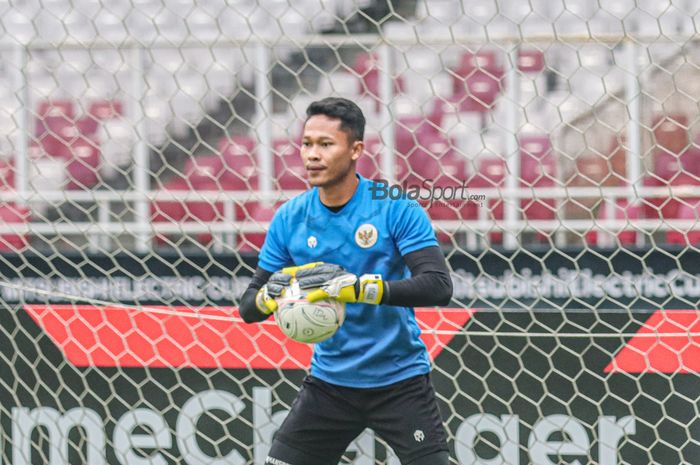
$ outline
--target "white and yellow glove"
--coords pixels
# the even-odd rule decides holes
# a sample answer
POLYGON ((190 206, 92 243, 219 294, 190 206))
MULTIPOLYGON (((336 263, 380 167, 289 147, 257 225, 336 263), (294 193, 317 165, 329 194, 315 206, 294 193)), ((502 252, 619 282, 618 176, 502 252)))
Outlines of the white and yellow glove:
POLYGON ((256 307, 262 313, 268 315, 276 311, 278 307, 277 299, 284 296, 286 289, 294 278, 298 270, 316 266, 323 262, 316 262, 300 266, 287 267, 272 274, 267 283, 256 293, 256 307))
POLYGON ((295 275, 301 289, 306 290, 313 289, 307 292, 306 299, 311 303, 319 300, 330 299, 347 303, 357 303, 380 304, 384 291, 384 285, 381 275, 375 274, 365 274, 359 277, 347 271, 339 265, 316 262, 299 268, 295 275))

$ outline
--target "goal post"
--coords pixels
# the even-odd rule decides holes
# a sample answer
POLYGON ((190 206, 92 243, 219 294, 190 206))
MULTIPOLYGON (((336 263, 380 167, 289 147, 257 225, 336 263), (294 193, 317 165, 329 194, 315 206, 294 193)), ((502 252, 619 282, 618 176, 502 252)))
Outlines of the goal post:
MULTIPOLYGON (((288 411, 309 366, 313 347, 288 340, 272 321, 244 325, 236 307, 251 278, 271 218, 283 202, 308 189, 298 150, 307 105, 329 95, 355 100, 367 117, 365 151, 356 166, 361 175, 380 181, 386 198, 414 195, 430 217, 451 270, 455 296, 447 307, 414 309, 433 366, 432 377, 448 433, 452 464, 700 464, 699 378, 700 368, 700 233, 698 229, 700 46, 696 25, 699 11, 694 2, 514 2, 442 0, 409 2, 301 0, 140 0, 136 1, 28 0, 0 5, 0 247, 0 464, 264 464, 273 435, 288 411)), ((367 429, 348 449, 343 463, 399 465, 398 459, 381 437, 367 429)))

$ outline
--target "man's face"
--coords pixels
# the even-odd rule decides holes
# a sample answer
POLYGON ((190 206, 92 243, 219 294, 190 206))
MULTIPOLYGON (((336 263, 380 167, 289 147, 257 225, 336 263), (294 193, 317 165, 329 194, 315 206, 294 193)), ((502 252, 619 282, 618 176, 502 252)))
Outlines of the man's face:
POLYGON ((341 121, 336 118, 331 118, 325 115, 314 115, 309 118, 304 127, 301 150, 301 156, 306 168, 308 181, 311 186, 328 187, 338 183, 350 175, 355 175, 354 163, 362 152, 363 143, 359 141, 349 142, 349 134, 340 129, 341 121))

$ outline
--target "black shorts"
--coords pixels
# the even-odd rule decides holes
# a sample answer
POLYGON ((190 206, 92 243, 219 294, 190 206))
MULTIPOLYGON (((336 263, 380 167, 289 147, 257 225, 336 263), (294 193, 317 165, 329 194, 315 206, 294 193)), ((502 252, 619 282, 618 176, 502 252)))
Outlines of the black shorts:
POLYGON ((275 435, 266 464, 279 465, 337 465, 350 442, 368 427, 389 444, 404 465, 426 455, 448 450, 447 438, 429 375, 422 375, 380 388, 350 388, 333 385, 308 375, 285 420, 275 435))

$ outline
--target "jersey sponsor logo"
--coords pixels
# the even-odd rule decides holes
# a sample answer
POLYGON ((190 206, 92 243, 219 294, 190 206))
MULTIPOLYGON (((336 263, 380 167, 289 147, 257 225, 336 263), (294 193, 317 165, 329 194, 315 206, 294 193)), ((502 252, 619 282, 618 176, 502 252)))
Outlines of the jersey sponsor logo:
POLYGON ((307 240, 307 246, 310 248, 315 248, 318 244, 317 238, 314 236, 309 236, 307 240))
POLYGON ((414 440, 417 442, 423 442, 425 439, 425 435, 423 431, 419 429, 417 429, 413 434, 414 440))
POLYGON ((369 248, 376 244, 378 237, 378 233, 376 227, 371 224, 367 223, 360 226, 356 231, 355 236, 355 240, 357 244, 362 248, 369 248))
MULTIPOLYGON (((53 304, 47 305, 24 305, 25 312, 45 331, 71 364, 80 367, 151 367, 254 369, 307 369, 311 362, 312 346, 288 339, 275 323, 246 324, 232 322, 240 317, 237 308, 219 307, 153 306, 151 311, 116 306, 102 307, 86 305, 53 304), (199 318, 212 315, 213 319, 199 318), (279 349, 284 340, 284 350, 279 349)), ((462 329, 474 311, 466 309, 415 308, 417 324, 423 330, 421 337, 431 358, 435 359, 456 335, 455 330, 462 329)))

